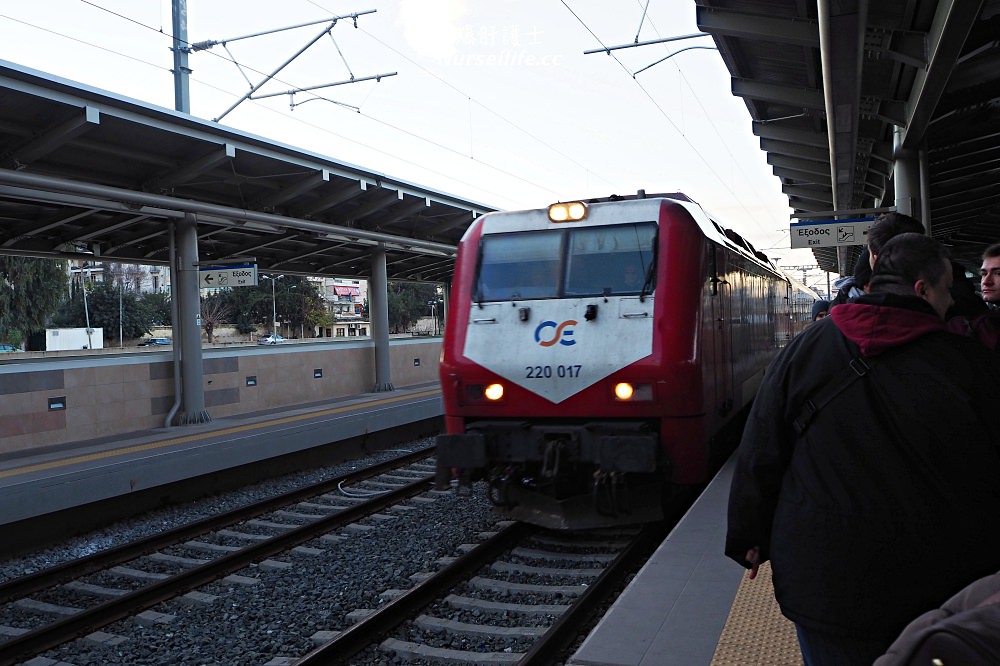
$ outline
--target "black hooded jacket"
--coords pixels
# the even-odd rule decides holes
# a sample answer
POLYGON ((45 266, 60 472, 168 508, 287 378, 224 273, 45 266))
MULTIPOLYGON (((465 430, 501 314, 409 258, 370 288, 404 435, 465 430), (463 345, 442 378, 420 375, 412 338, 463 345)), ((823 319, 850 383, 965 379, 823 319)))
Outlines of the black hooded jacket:
POLYGON ((1000 433, 991 388, 999 375, 994 356, 975 341, 946 332, 944 323, 921 298, 873 293, 832 309, 829 317, 809 327, 786 347, 769 367, 748 419, 740 447, 730 497, 726 554, 744 566, 747 550, 759 546, 763 561, 771 560, 776 597, 784 615, 796 623, 833 634, 892 640, 913 617, 940 604, 972 580, 1000 569, 1000 433), (860 353, 872 361, 872 369, 818 411, 801 436, 792 425, 806 401, 821 391, 860 353))

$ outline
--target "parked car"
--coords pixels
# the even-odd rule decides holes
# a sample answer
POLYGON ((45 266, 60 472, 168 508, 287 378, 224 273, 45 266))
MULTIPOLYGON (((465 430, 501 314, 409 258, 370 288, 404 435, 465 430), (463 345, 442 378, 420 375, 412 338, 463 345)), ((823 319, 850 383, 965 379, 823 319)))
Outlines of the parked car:
POLYGON ((280 335, 272 334, 259 338, 258 344, 266 345, 270 345, 282 343, 285 339, 280 335))
POLYGON ((149 346, 168 345, 172 344, 170 338, 160 337, 154 337, 143 340, 138 346, 149 346))
POLYGON ((0 353, 5 353, 18 352, 22 351, 20 349, 12 345, 4 343, 0 343, 0 353))

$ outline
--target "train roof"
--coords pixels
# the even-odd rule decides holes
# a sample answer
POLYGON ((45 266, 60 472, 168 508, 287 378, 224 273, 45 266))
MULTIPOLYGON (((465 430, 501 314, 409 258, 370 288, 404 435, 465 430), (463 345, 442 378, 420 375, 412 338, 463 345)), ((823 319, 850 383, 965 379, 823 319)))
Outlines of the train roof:
MULTIPOLYGON (((566 201, 581 201, 589 205, 601 206, 613 203, 627 203, 633 205, 653 204, 664 199, 675 201, 687 210, 707 238, 731 249, 762 265, 765 269, 786 276, 764 253, 758 250, 738 233, 720 223, 699 204, 685 194, 681 192, 648 194, 643 190, 639 190, 635 195, 612 195, 605 197, 575 199, 566 201)), ((512 216, 527 213, 534 216, 543 215, 548 218, 547 208, 516 211, 497 211, 483 215, 484 233, 497 233, 486 220, 510 220, 512 216)), ((527 226, 521 229, 509 228, 503 231, 528 230, 527 226)))

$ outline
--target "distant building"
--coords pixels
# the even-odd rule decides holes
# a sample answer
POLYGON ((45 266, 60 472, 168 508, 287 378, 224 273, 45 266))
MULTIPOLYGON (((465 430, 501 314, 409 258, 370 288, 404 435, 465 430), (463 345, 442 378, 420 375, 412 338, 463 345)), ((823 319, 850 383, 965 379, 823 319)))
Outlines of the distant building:
POLYGON ((71 260, 68 264, 68 270, 71 281, 102 282, 114 276, 120 277, 130 291, 137 293, 157 293, 170 291, 170 271, 167 267, 109 262, 101 262, 77 260, 71 260))
POLYGON ((364 306, 368 296, 368 282, 364 280, 341 278, 310 278, 317 286, 319 292, 326 303, 327 311, 334 316, 335 322, 322 333, 322 337, 334 337, 365 336, 369 335, 370 325, 364 316, 364 306))

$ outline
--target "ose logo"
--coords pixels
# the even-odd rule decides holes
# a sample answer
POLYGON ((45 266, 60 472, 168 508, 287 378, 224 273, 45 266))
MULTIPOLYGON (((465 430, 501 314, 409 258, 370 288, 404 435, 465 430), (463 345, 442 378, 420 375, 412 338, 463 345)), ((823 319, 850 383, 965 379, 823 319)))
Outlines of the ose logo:
POLYGON ((576 341, 572 338, 574 330, 570 327, 577 325, 577 320, 567 320, 559 324, 553 321, 545 321, 539 324, 534 333, 535 340, 540 346, 547 347, 553 346, 557 343, 568 346, 576 344, 576 341), (542 340, 543 330, 550 329, 555 329, 554 333, 550 339, 542 340))

